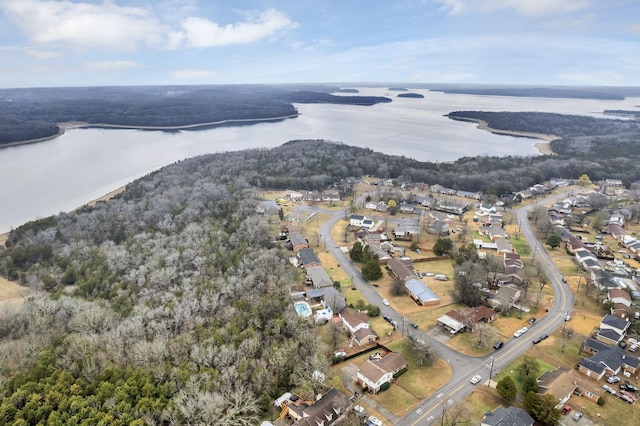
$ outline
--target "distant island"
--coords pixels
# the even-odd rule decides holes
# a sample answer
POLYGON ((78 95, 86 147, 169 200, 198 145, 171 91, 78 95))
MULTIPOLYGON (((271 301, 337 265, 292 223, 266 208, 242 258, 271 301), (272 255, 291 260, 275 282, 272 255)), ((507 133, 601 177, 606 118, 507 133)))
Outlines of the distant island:
POLYGON ((401 93, 397 95, 397 97, 410 98, 424 98, 424 95, 416 93, 401 93))
POLYGON ((399 87, 389 87, 388 90, 391 91, 408 91, 408 89, 407 88, 399 87))
POLYGON ((283 86, 249 85, 230 85, 226 86, 168 86, 5 89, 0 90, 0 147, 43 141, 64 134, 64 128, 81 126, 86 127, 133 128, 153 130, 167 130, 190 129, 224 125, 244 125, 267 121, 275 121, 297 117, 298 112, 292 103, 329 103, 359 105, 372 105, 382 102, 391 102, 390 98, 370 96, 336 96, 329 93, 342 90, 338 87, 311 85, 283 86), (75 123, 70 126, 60 123, 75 123))
POLYGON ((635 97, 640 96, 640 88, 636 87, 608 87, 590 86, 585 87, 571 86, 536 87, 506 86, 466 85, 447 85, 435 84, 429 86, 429 90, 452 94, 462 94, 494 96, 531 97, 584 99, 611 100, 622 100, 628 97, 635 97))
POLYGON ((358 89, 348 88, 341 88, 335 91, 337 93, 359 93, 359 91, 358 89))

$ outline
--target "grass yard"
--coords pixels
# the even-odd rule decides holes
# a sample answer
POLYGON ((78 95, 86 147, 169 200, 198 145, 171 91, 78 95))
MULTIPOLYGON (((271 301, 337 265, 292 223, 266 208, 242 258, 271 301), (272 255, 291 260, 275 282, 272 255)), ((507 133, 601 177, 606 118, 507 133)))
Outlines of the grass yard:
MULTIPOLYGON (((501 372, 494 376, 493 381, 498 382, 505 376, 511 376, 516 383, 519 394, 522 390, 522 386, 524 382, 525 377, 520 374, 518 370, 519 365, 523 362, 525 356, 532 356, 528 353, 523 355, 518 358, 512 363, 503 369, 501 372)), ((539 370, 537 374, 535 375, 536 377, 545 372, 556 370, 557 366, 543 360, 537 359, 539 370)))
POLYGON ((443 360, 438 358, 432 366, 428 367, 423 367, 419 366, 414 357, 411 349, 411 342, 407 339, 399 339, 388 345, 390 349, 403 355, 409 363, 409 370, 395 380, 388 390, 375 395, 367 395, 396 415, 402 416, 408 413, 412 407, 444 385, 450 380, 452 372, 447 363, 443 360))
POLYGON ((460 424, 471 425, 479 425, 484 418, 484 414, 493 410, 499 407, 504 407, 502 399, 490 390, 485 388, 477 388, 462 401, 449 408, 448 412, 452 414, 459 414, 460 424))

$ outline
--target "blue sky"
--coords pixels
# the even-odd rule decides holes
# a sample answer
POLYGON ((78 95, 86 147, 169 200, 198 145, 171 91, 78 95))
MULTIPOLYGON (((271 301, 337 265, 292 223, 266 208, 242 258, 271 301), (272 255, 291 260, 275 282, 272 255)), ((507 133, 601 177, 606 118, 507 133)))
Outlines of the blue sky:
POLYGON ((151 0, 0 0, 0 87, 185 84, 355 82, 453 83, 640 86, 640 0, 289 0, 285 1, 151 0))

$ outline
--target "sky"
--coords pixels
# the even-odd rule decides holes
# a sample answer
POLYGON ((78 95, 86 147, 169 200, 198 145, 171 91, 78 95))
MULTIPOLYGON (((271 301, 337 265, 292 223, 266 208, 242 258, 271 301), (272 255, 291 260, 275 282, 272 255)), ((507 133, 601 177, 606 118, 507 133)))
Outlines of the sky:
POLYGON ((126 85, 281 83, 373 83, 377 82, 483 84, 640 86, 640 0, 250 0, 49 0, 0 0, 0 87, 101 86, 126 85))

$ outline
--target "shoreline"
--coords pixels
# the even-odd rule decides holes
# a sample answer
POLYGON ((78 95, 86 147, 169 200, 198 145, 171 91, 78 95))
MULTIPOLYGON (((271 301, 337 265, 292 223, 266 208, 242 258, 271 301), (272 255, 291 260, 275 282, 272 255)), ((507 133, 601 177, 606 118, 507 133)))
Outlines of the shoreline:
POLYGON ((531 132, 514 131, 495 129, 490 127, 486 121, 474 118, 460 117, 451 117, 447 115, 448 118, 455 120, 476 123, 478 129, 490 132, 494 134, 528 138, 541 140, 543 142, 538 142, 534 144, 535 147, 541 155, 557 155, 552 150, 550 146, 550 142, 561 138, 555 135, 531 132))
POLYGON ((64 134, 67 129, 80 128, 95 128, 118 129, 161 131, 170 131, 195 129, 203 127, 211 127, 234 123, 245 124, 282 121, 291 118, 297 118, 299 113, 289 115, 266 118, 240 119, 229 119, 211 122, 174 126, 139 126, 80 122, 71 122, 57 123, 59 130, 57 134, 41 138, 11 142, 4 144, 0 144, 0 149, 36 143, 54 139, 64 134))

